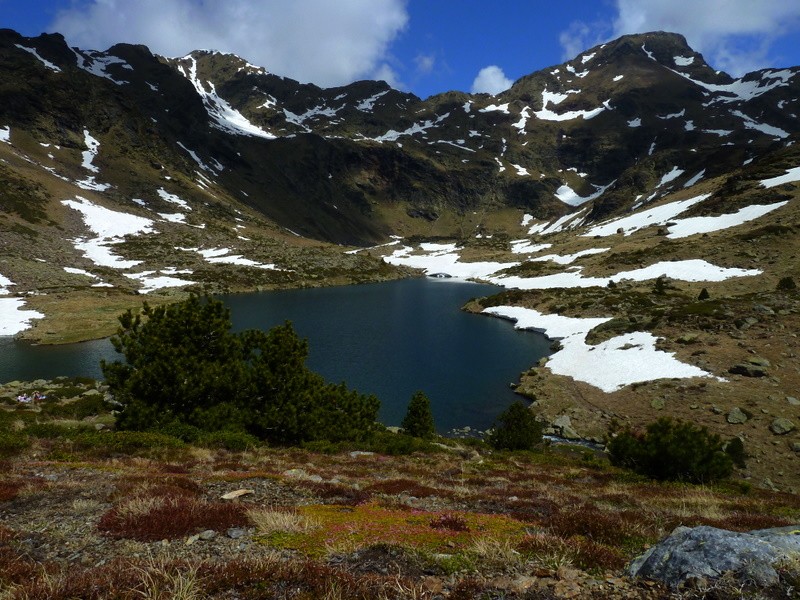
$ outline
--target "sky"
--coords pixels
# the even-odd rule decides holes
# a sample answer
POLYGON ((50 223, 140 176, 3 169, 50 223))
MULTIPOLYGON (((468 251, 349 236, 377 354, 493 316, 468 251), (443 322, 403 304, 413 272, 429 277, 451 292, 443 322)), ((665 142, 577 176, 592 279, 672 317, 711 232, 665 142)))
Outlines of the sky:
POLYGON ((661 30, 682 33, 694 49, 702 53, 711 66, 737 76, 758 68, 800 66, 800 0, 512 0, 241 0, 0 0, 0 27, 14 29, 28 37, 44 32, 62 32, 71 46, 101 51, 118 42, 147 44, 153 52, 166 56, 182 56, 195 49, 213 49, 236 54, 276 74, 325 87, 343 85, 361 79, 383 79, 396 88, 424 97, 449 90, 498 94, 522 76, 560 63, 593 46, 625 34, 661 30))

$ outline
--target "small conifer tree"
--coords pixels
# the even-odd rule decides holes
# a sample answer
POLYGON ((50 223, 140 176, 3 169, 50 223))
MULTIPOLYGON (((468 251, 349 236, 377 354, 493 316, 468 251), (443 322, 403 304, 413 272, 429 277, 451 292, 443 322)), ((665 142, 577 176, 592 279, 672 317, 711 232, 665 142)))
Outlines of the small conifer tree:
POLYGON ((699 301, 703 301, 709 299, 710 295, 707 289, 707 288, 704 287, 699 294, 698 299, 699 301))
POLYGON ((433 436, 435 432, 435 426, 428 397, 421 391, 417 391, 413 395, 409 403, 406 414, 402 422, 401 426, 405 433, 420 438, 427 439, 433 436))
POLYGON ((534 413, 519 400, 509 406, 504 412, 499 415, 487 440, 490 445, 496 449, 505 450, 531 450, 542 441, 543 425, 536 420, 534 413))

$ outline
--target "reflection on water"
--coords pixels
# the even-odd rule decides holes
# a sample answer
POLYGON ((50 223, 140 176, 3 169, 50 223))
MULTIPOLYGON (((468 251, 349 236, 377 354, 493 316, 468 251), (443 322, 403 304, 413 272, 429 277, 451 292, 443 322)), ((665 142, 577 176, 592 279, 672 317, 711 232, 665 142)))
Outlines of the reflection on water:
MULTIPOLYGON (((397 426, 404 415, 408 400, 416 390, 423 390, 431 400, 434 417, 440 432, 467 425, 485 429, 515 398, 508 385, 549 351, 549 343, 541 334, 514 331, 509 322, 464 313, 459 309, 468 299, 498 292, 494 286, 422 278, 377 284, 232 295, 221 298, 231 309, 235 329, 268 328, 290 319, 300 335, 310 340, 309 366, 333 383, 343 381, 360 392, 375 394, 382 401, 381 422, 397 426)), ((99 359, 113 360, 118 357, 107 339, 63 346, 35 346, 0 337, 0 380, 50 378, 60 375, 100 377, 99 359)))

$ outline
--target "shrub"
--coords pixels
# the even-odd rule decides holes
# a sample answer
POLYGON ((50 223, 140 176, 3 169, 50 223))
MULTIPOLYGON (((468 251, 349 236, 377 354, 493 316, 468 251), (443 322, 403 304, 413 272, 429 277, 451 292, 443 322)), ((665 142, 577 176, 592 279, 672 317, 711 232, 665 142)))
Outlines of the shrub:
POLYGON ((119 504, 104 515, 98 523, 98 529, 111 537, 151 541, 181 537, 209 529, 220 531, 233 527, 248 525, 248 519, 245 505, 231 503, 207 502, 184 496, 166 497, 152 496, 150 497, 137 497, 119 504))
POLYGON ((203 433, 197 440, 197 444, 204 447, 225 449, 234 452, 241 452, 256 447, 260 445, 260 440, 252 435, 239 431, 219 431, 217 432, 203 433))
POLYGON ((125 361, 102 362, 101 366, 108 385, 115 398, 122 406, 117 423, 120 429, 153 430, 174 427, 176 422, 207 431, 216 431, 222 428, 242 431, 274 443, 295 444, 311 440, 328 439, 333 441, 363 439, 372 428, 379 408, 379 400, 347 389, 344 384, 329 384, 306 367, 307 342, 300 339, 288 322, 267 332, 254 330, 232 333, 229 311, 220 301, 193 296, 184 302, 153 308, 145 303, 141 315, 128 311, 119 317, 120 327, 111 342, 125 361))
POLYGON ((710 298, 710 295, 707 289, 706 287, 702 288, 698 296, 698 301, 702 301, 706 300, 710 298))
POLYGON ((461 515, 449 513, 444 513, 431 520, 430 527, 436 529, 442 529, 452 531, 458 531, 462 532, 469 531, 469 527, 465 518, 461 515))
POLYGON ((780 279, 776 287, 777 291, 793 291, 797 289, 797 286, 793 278, 789 276, 780 279))
POLYGON ((696 483, 713 481, 726 478, 733 472, 733 458, 723 450, 723 443, 718 435, 709 433, 706 427, 698 427, 690 423, 672 421, 668 416, 648 425, 644 433, 635 432, 628 428, 616 434, 606 445, 612 464, 623 467, 657 480, 676 480, 696 483))
POLYGON ((531 450, 542 441, 542 424, 537 421, 533 412, 520 401, 514 401, 497 419, 487 439, 488 443, 495 449, 510 450, 531 450))
POLYGON ((65 404, 52 403, 44 404, 42 408, 42 413, 51 417, 68 418, 82 420, 88 417, 110 412, 111 406, 104 399, 102 395, 93 395, 89 396, 82 396, 76 401, 65 404))
POLYGON ((5 431, 7 432, 0 432, 0 457, 4 458, 16 455, 25 450, 30 445, 27 437, 19 433, 5 431))
POLYGON ((409 435, 425 439, 431 438, 435 432, 434 420, 431 411, 429 398, 421 391, 417 391, 413 395, 409 403, 406 414, 401 424, 402 429, 409 435))

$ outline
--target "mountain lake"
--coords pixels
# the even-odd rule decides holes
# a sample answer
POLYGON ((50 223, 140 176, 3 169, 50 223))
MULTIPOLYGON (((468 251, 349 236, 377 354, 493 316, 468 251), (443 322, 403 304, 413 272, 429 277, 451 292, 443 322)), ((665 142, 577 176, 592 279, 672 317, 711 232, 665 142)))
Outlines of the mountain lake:
MULTIPOLYGON (((374 394, 381 400, 380 421, 388 425, 399 425, 413 392, 421 389, 429 397, 437 428, 441 433, 467 426, 477 430, 489 428, 498 414, 517 398, 508 385, 518 379, 520 373, 550 353, 548 339, 540 333, 515 331, 509 321, 472 314, 459 310, 469 299, 498 293, 498 287, 445 279, 419 278, 384 283, 239 294, 220 297, 231 310, 234 330, 268 329, 289 319, 300 336, 309 339, 308 366, 334 384, 342 381, 363 393, 374 394)), ((119 358, 108 339, 58 346, 37 346, 7 338, 0 338, 0 381, 50 379, 60 375, 102 378, 99 361, 119 358)))

